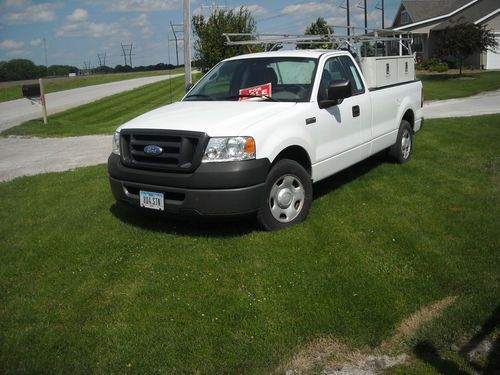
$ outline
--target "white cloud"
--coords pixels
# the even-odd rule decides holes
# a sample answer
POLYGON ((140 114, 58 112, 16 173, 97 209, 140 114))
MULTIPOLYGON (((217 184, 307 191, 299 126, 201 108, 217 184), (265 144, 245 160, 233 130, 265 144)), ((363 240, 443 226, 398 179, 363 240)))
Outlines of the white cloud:
POLYGON ((76 8, 71 15, 67 16, 66 18, 70 21, 78 22, 82 21, 86 21, 88 18, 88 11, 84 9, 80 8, 76 8))
POLYGON ((30 43, 31 46, 38 46, 42 44, 42 40, 41 38, 38 38, 31 40, 30 43))
POLYGON ((29 24, 39 22, 49 22, 54 20, 57 18, 55 10, 60 8, 63 6, 63 2, 43 3, 35 4, 29 0, 7 0, 0 3, 0 23, 9 25, 14 24, 29 24))
POLYGON ((87 0, 87 3, 92 4, 100 4, 106 6, 107 9, 111 11, 122 12, 145 12, 168 11, 180 9, 182 2, 181 0, 116 0, 112 1, 106 0, 87 0))
POLYGON ((255 4, 251 5, 246 6, 246 7, 251 13, 254 17, 260 16, 265 14, 267 13, 266 9, 259 5, 255 4))
POLYGON ((8 39, 0 42, 0 48, 3 49, 18 49, 24 46, 25 43, 22 41, 16 41, 8 39))
POLYGON ((58 37, 92 37, 96 38, 113 36, 120 35, 128 36, 130 34, 128 32, 124 31, 118 23, 112 23, 108 24, 100 23, 89 22, 85 21, 86 22, 81 22, 68 24, 61 27, 55 32, 58 37))
POLYGON ((5 55, 12 58, 16 58, 27 57, 31 55, 31 52, 26 50, 12 50, 14 51, 9 51, 5 53, 5 55))
POLYGON ((149 20, 147 15, 143 13, 143 14, 140 15, 132 19, 132 25, 136 26, 140 28, 143 35, 150 35, 153 33, 152 32, 149 20))
POLYGON ((288 14, 298 16, 296 17, 301 17, 305 15, 316 14, 324 17, 325 14, 329 14, 334 12, 338 7, 333 3, 326 3, 308 2, 310 3, 295 4, 287 6, 280 12, 283 14, 288 14))

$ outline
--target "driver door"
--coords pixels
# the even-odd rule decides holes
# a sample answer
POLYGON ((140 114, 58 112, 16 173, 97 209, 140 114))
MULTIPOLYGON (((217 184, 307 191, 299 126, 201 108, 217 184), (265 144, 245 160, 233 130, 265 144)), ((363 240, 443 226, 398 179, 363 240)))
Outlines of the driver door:
POLYGON ((347 80, 351 78, 344 68, 338 56, 326 60, 321 71, 320 81, 317 96, 316 123, 310 125, 316 145, 316 162, 313 169, 313 178, 316 182, 361 160, 361 152, 359 146, 361 141, 360 100, 360 96, 354 96, 344 99, 340 104, 321 109, 319 107, 319 101, 327 98, 328 87, 333 80, 347 80))

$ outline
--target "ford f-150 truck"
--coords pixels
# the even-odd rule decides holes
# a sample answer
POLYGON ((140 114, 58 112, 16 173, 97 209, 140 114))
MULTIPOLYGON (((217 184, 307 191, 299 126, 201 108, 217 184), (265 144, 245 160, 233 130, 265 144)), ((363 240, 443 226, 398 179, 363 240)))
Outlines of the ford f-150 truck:
POLYGON ((421 82, 414 79, 414 70, 407 79, 397 79, 377 86, 376 81, 388 79, 394 74, 404 76, 409 74, 408 59, 372 61, 377 77, 365 78, 352 54, 346 51, 318 50, 296 50, 249 54, 226 59, 210 70, 180 101, 146 113, 120 126, 113 137, 113 149, 108 161, 109 180, 115 199, 148 209, 163 211, 168 214, 192 214, 204 216, 255 214, 265 229, 274 230, 302 222, 307 216, 312 202, 313 184, 385 149, 396 163, 406 163, 412 156, 413 136, 423 125, 423 94, 421 82))

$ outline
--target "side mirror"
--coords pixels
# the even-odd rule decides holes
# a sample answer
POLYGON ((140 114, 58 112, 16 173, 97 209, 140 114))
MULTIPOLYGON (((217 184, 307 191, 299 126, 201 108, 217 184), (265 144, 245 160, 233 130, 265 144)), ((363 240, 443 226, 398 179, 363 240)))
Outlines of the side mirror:
POLYGON ((331 82, 328 88, 328 99, 319 101, 319 108, 327 108, 339 104, 345 99, 352 96, 352 92, 351 83, 349 80, 335 80, 331 82))

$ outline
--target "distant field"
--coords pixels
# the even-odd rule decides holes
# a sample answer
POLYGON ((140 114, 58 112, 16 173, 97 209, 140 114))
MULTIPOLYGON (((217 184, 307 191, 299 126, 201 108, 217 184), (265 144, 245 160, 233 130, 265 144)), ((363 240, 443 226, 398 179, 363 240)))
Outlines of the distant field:
MULTIPOLYGON (((124 80, 161 75, 182 73, 184 68, 179 68, 177 69, 171 70, 129 73, 121 73, 101 75, 71 77, 49 78, 45 80, 45 92, 48 93, 88 86, 124 80)), ((37 80, 30 80, 32 81, 8 82, 4 82, 0 83, 0 102, 22 98, 21 87, 24 83, 37 82, 37 80)))
POLYGON ((424 86, 425 100, 440 100, 465 97, 474 95, 486 91, 500 90, 500 71, 490 71, 492 72, 467 73, 460 79, 457 74, 421 74, 417 73, 418 78, 422 80, 424 86))

